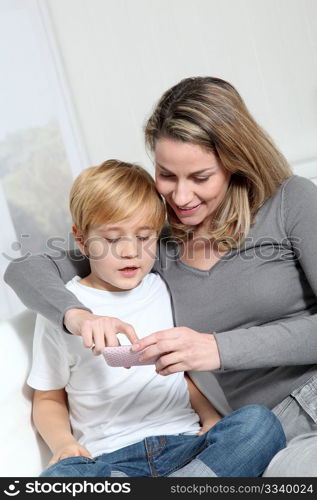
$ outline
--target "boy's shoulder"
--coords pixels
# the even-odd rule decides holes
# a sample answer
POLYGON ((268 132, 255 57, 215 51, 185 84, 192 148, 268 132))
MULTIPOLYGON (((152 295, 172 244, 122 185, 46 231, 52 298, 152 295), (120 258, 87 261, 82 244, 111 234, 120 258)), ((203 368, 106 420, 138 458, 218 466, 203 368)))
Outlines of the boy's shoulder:
POLYGON ((78 288, 78 285, 81 278, 77 275, 70 280, 66 283, 65 282, 65 286, 68 290, 73 291, 78 288))
POLYGON ((38 313, 36 316, 36 319, 34 329, 34 340, 33 338, 35 344, 42 341, 43 338, 50 339, 49 345, 52 346, 51 339, 54 344, 64 344, 64 335, 68 335, 64 331, 45 317, 38 313))
POLYGON ((145 288, 161 287, 165 287, 166 285, 164 280, 159 273, 154 270, 155 271, 152 271, 144 277, 142 281, 145 285, 145 288))

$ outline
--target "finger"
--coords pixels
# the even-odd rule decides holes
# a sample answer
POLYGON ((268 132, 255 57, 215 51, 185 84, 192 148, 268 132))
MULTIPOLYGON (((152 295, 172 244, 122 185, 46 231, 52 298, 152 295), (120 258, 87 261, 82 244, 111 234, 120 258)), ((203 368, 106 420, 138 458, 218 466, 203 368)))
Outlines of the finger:
POLYGON ((115 347, 120 346, 120 343, 115 329, 109 327, 105 333, 104 331, 104 335, 106 342, 106 346, 109 347, 115 347))
POLYGON ((93 339, 93 341, 95 345, 94 351, 93 353, 97 355, 101 353, 102 350, 105 346, 105 339, 104 330, 103 326, 100 321, 96 321, 92 326, 93 334, 92 333, 93 339))
POLYGON ((169 339, 177 338, 178 334, 176 333, 174 328, 171 329, 163 330, 156 332, 153 333, 137 341, 137 344, 135 344, 131 347, 132 351, 138 351, 144 349, 149 346, 157 343, 162 340, 169 339))
MULTIPOLYGON (((154 357, 159 358, 167 354, 178 353, 178 358, 174 358, 173 362, 179 362, 182 360, 180 356, 180 352, 182 351, 183 346, 181 341, 178 336, 175 338, 170 338, 167 340, 162 340, 155 344, 148 347, 141 353, 140 357, 140 361, 146 361, 154 357)), ((163 369, 163 366, 159 367, 163 369)))
POLYGON ((122 325, 121 329, 124 334, 125 332, 125 334, 132 344, 133 344, 137 343, 139 339, 138 338, 133 326, 125 323, 120 322, 122 325))
POLYGON ((204 426, 202 426, 201 429, 200 429, 198 434, 201 435, 205 433, 208 429, 204 426))
POLYGON ((200 431, 200 435, 202 435, 208 432, 212 426, 207 426, 209 427, 203 427, 200 431))
POLYGON ((81 451, 80 455, 88 458, 92 458, 92 456, 90 452, 88 450, 85 449, 81 450, 81 451))
POLYGON ((113 332, 107 332, 106 339, 106 345, 110 347, 116 347, 121 345, 116 333, 114 332, 116 331, 111 331, 113 332))
POLYGON ((157 357, 161 355, 162 353, 159 348, 157 343, 146 348, 144 352, 139 356, 139 361, 146 361, 154 357, 157 357))
POLYGON ((121 319, 116 318, 116 322, 115 326, 116 330, 116 333, 123 333, 127 336, 131 343, 134 343, 138 341, 138 339, 137 335, 133 326, 120 320, 121 319))
POLYGON ((160 372, 172 365, 179 363, 183 363, 182 354, 180 351, 175 351, 161 355, 155 364, 156 366, 156 372, 160 372))
POLYGON ((94 334, 94 338, 95 344, 94 354, 99 355, 102 351, 104 347, 112 347, 119 346, 120 344, 117 336, 114 327, 110 325, 108 321, 102 323, 96 324, 96 328, 94 334))
POLYGON ((50 462, 47 464, 50 466, 54 464, 60 460, 64 459, 62 458, 67 458, 72 455, 70 455, 65 453, 63 453, 59 455, 52 458, 50 462))
POLYGON ((180 372, 184 372, 186 368, 184 364, 182 363, 176 363, 178 364, 171 365, 166 368, 165 369, 158 372, 159 375, 166 376, 171 374, 180 372))
POLYGON ((84 347, 89 348, 92 344, 93 337, 92 336, 92 329, 91 322, 87 322, 89 321, 85 322, 84 322, 81 329, 81 333, 80 331, 83 341, 83 343, 84 347))
POLYGON ((66 452, 62 453, 59 457, 59 460, 71 457, 79 456, 78 450, 77 452, 73 451, 71 452, 66 452))
POLYGON ((50 466, 56 463, 59 459, 57 458, 53 458, 48 462, 48 466, 50 466))

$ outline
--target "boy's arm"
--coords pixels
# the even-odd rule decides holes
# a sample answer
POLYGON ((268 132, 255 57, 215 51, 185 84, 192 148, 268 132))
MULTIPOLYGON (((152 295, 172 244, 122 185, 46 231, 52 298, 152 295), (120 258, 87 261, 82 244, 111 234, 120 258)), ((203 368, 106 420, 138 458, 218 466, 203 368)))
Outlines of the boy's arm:
POLYGON ((189 376, 185 374, 185 378, 187 382, 188 386, 190 401, 192 407, 199 416, 202 428, 197 435, 201 435, 208 431, 211 427, 217 423, 222 417, 215 409, 208 399, 203 395, 192 381, 189 376))
POLYGON ((81 456, 92 457, 86 448, 78 444, 72 434, 69 419, 66 393, 64 389, 56 390, 43 391, 35 390, 33 400, 33 420, 37 429, 53 453, 53 457, 49 463, 49 466, 61 459, 73 456, 81 456))

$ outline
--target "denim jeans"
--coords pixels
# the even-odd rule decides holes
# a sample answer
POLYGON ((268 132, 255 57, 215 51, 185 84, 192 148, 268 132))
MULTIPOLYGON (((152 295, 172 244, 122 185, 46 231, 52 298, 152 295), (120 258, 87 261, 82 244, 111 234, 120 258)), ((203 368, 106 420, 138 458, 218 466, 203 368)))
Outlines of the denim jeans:
POLYGON ((179 477, 183 476, 192 477, 255 477, 260 476, 274 455, 285 446, 286 442, 284 433, 281 425, 274 413, 264 407, 257 405, 248 405, 233 412, 222 419, 202 436, 176 435, 150 436, 139 442, 110 453, 106 453, 94 458, 80 457, 72 457, 60 460, 42 472, 41 477, 116 477, 120 476, 137 477, 179 477))

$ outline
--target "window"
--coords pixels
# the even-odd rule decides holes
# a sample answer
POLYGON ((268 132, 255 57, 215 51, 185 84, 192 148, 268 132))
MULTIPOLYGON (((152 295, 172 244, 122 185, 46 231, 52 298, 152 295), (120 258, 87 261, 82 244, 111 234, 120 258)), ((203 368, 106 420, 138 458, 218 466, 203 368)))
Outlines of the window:
MULTIPOLYGON (((1 248, 0 263, 0 273, 2 278, 9 261, 33 253, 45 251, 50 238, 58 238, 58 246, 65 248, 70 247, 70 227, 71 223, 68 211, 68 193, 74 176, 89 165, 82 143, 67 89, 48 13, 42 0, 0 0, 0 29, 2 37, 0 52, 1 91, 0 96, 0 207, 1 219, 0 244, 1 248)), ((5 319, 16 314, 24 308, 12 290, 1 279, 0 292, 0 319, 5 319)))

